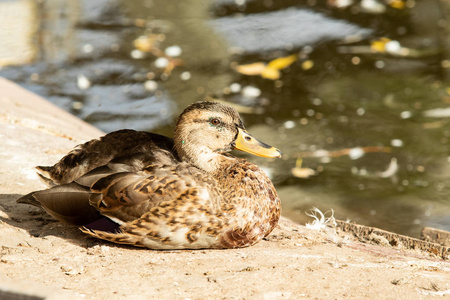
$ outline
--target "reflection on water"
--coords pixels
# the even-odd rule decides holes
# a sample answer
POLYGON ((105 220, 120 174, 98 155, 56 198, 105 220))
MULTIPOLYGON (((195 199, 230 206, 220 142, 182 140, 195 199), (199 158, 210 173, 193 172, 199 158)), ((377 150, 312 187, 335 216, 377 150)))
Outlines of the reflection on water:
POLYGON ((226 39, 233 48, 238 48, 242 52, 247 54, 289 49, 297 49, 306 46, 310 46, 324 41, 337 40, 351 37, 359 39, 370 34, 371 30, 362 28, 344 21, 332 19, 308 9, 286 9, 278 11, 256 14, 252 14, 238 18, 234 16, 218 18, 211 22, 212 26, 220 33, 224 35, 226 39))
MULTIPOLYGON (((35 38, 37 55, 34 63, 3 68, 0 73, 107 131, 125 127, 151 130, 170 135, 175 117, 188 103, 209 96, 218 96, 232 103, 241 111, 248 129, 266 142, 283 149, 284 159, 271 161, 248 157, 264 167, 274 180, 283 203, 284 214, 300 222, 306 220, 303 212, 315 206, 323 210, 335 209, 336 217, 418 237, 421 227, 429 226, 450 230, 449 177, 450 157, 448 151, 450 132, 448 106, 450 101, 448 44, 446 40, 450 25, 434 2, 394 1, 329 1, 325 4, 295 1, 190 1, 188 5, 177 0, 129 1, 80 1, 72 3, 70 8, 57 1, 44 1, 35 7, 33 18, 41 20, 35 38)), ((0 48, 8 46, 3 39, 0 48)))

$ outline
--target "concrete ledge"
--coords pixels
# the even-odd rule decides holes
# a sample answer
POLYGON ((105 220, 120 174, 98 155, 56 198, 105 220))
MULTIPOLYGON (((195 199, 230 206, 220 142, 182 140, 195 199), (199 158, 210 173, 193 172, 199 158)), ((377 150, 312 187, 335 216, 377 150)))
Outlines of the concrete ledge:
POLYGON ((89 299, 286 299, 313 298, 319 299, 364 298, 389 299, 397 298, 414 299, 450 294, 450 263, 439 256, 419 250, 406 250, 398 245, 393 247, 389 242, 376 245, 360 241, 350 234, 329 229, 319 231, 307 229, 284 218, 270 236, 253 247, 240 249, 187 251, 155 251, 117 245, 90 238, 75 228, 62 224, 36 208, 25 205, 17 205, 15 200, 22 195, 44 187, 35 174, 33 166, 43 164, 53 164, 75 145, 89 139, 101 136, 102 132, 6 80, 0 78, 0 195, 0 299, 22 293, 26 299, 75 299, 82 297, 89 299))
POLYGON ((44 300, 42 299, 51 300, 58 300, 62 299, 67 300, 78 300, 85 299, 82 295, 69 291, 47 287, 37 283, 24 280, 15 280, 4 276, 0 276, 0 299, 5 300, 44 300))
POLYGON ((1 163, 0 168, 1 175, 4 176, 0 182, 0 192, 5 193, 23 193, 42 187, 33 170, 36 165, 55 163, 65 153, 76 145, 90 139, 101 136, 103 132, 60 109, 39 96, 27 91, 5 79, 0 78, 0 159, 1 163))

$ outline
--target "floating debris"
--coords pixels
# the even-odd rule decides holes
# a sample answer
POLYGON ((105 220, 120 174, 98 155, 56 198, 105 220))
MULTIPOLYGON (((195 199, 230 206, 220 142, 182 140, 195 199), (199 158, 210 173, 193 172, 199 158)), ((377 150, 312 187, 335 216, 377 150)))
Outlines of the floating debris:
POLYGON ((362 154, 369 153, 390 153, 392 149, 390 147, 374 146, 370 146, 366 147, 346 148, 341 150, 329 151, 321 149, 311 152, 302 152, 297 155, 302 158, 309 157, 339 157, 347 155, 350 157, 351 154, 354 157, 359 156, 358 158, 362 157, 361 152, 362 154))
POLYGON ((166 55, 172 57, 177 57, 181 55, 182 54, 182 50, 179 46, 175 45, 173 46, 167 47, 164 52, 165 52, 166 55))
POLYGON ((351 150, 350 148, 348 155, 350 159, 355 160, 356 160, 362 157, 364 154, 365 153, 363 149, 361 148, 352 148, 351 150))
POLYGON ((78 101, 74 101, 72 105, 72 109, 76 110, 80 110, 82 109, 84 105, 83 102, 78 101))
POLYGON ((386 6, 383 4, 375 0, 362 0, 360 4, 360 6, 363 12, 365 12, 375 14, 381 14, 386 12, 386 6))
MULTIPOLYGON (((401 0, 390 0, 389 2, 388 0, 388 5, 393 8, 398 9, 404 9, 406 8, 406 4, 405 1, 401 0)), ((409 4, 412 6, 414 5, 413 1, 407 1, 412 3, 409 4)))
POLYGON ((149 53, 157 57, 154 63, 156 67, 160 69, 164 69, 162 78, 166 77, 171 74, 171 73, 174 68, 183 64, 183 60, 174 58, 180 56, 182 53, 182 49, 176 45, 168 47, 163 51, 160 48, 160 44, 165 38, 165 34, 150 34, 141 36, 134 40, 134 45, 136 49, 133 50, 131 54, 133 58, 138 59, 145 57, 145 53, 149 53))
POLYGON ((191 73, 189 71, 185 71, 180 74, 180 79, 184 81, 186 81, 190 79, 191 77, 191 73))
POLYGON ((305 71, 310 69, 314 67, 314 62, 311 60, 305 60, 307 61, 303 61, 301 65, 302 69, 305 70, 305 71))
POLYGON ((94 49, 93 45, 91 44, 86 44, 82 46, 82 49, 83 53, 92 53, 94 49))
MULTIPOLYGON (((268 79, 275 80, 279 79, 281 75, 279 70, 285 69, 293 63, 298 60, 298 54, 292 55, 275 59, 266 64, 262 62, 257 62, 250 64, 244 65, 240 65, 236 66, 236 71, 240 73, 240 74, 252 76, 259 75, 264 78, 268 79)), ((312 66, 307 65, 304 69, 311 68, 312 66)))
POLYGON ((377 174, 379 177, 384 178, 388 178, 393 176, 397 173, 399 168, 397 160, 395 157, 392 157, 390 163, 385 171, 379 172, 377 174))
POLYGON ((392 139, 391 141, 391 145, 394 147, 402 147, 404 144, 402 140, 398 139, 392 139))
POLYGON ((159 35, 151 34, 150 35, 146 35, 140 36, 136 39, 135 39, 133 43, 135 48, 140 51, 154 54, 156 56, 161 56, 162 52, 159 48, 160 46, 160 42, 158 36, 159 35))
MULTIPOLYGON (((407 49, 402 47, 400 43, 401 42, 395 41, 390 41, 385 44, 385 50, 387 53, 394 54, 400 54, 402 50, 407 49)), ((406 50, 405 54, 407 52, 406 50)))
POLYGON ((145 53, 137 49, 135 49, 131 51, 130 56, 134 59, 142 59, 146 57, 145 53))
POLYGON ((370 48, 371 52, 376 53, 388 53, 394 55, 407 56, 409 52, 409 49, 401 46, 400 42, 383 37, 379 39, 371 42, 370 48))
POLYGON ((425 117, 438 118, 443 118, 450 117, 450 108, 435 108, 437 109, 432 109, 424 111, 423 114, 425 117))
POLYGON ((261 62, 255 62, 255 63, 243 65, 240 65, 236 66, 236 71, 241 74, 246 75, 252 76, 257 75, 261 75, 265 68, 267 67, 265 63, 261 62))
POLYGON ((448 122, 440 121, 436 121, 434 122, 428 122, 422 123, 422 127, 425 129, 434 129, 441 128, 448 122))
POLYGON ((354 4, 354 1, 352 0, 328 0, 327 2, 328 6, 333 7, 340 8, 342 9, 350 6, 354 4))
POLYGON ((81 74, 77 76, 77 85, 80 90, 86 90, 90 88, 91 87, 91 83, 89 79, 84 75, 81 74))
MULTIPOLYGON (((370 45, 344 46, 337 47, 338 53, 351 54, 387 54, 391 55, 395 57, 406 57, 417 58, 431 56, 435 55, 439 53, 439 49, 435 48, 418 49, 408 48, 401 45, 399 41, 388 39, 390 38, 382 37, 378 39, 371 42, 370 45)), ((380 68, 384 67, 384 62, 380 61, 379 62, 377 67, 380 68), (379 64, 383 63, 383 65, 379 64)))
POLYGON ((308 178, 317 174, 317 171, 310 168, 303 168, 302 166, 302 162, 303 162, 302 158, 297 158, 296 162, 296 166, 293 168, 291 170, 292 175, 298 178, 308 178))
POLYGON ((408 119, 412 117, 412 113, 409 111, 404 111, 400 113, 400 117, 403 119, 408 119))
POLYGON ((175 59, 168 57, 160 57, 156 59, 154 63, 156 68, 161 69, 163 69, 163 75, 167 76, 170 75, 173 69, 178 66, 183 65, 183 61, 180 59, 175 59))
POLYGON ((273 68, 279 70, 283 69, 289 66, 293 63, 298 60, 298 55, 296 54, 294 54, 292 55, 275 59, 268 63, 267 67, 269 68, 273 68))
MULTIPOLYGON (((390 178, 394 184, 398 184, 398 179, 396 175, 399 169, 398 163, 396 157, 392 157, 390 162, 386 170, 385 171, 369 172, 366 168, 362 167, 362 168, 353 167, 351 168, 351 172, 353 175, 371 178, 390 178)), ((404 183, 405 187, 407 184, 404 183)))
POLYGON ((261 95, 261 91, 259 88, 252 86, 245 86, 242 90, 242 95, 245 97, 252 98, 256 98, 260 96, 261 95))
POLYGON ((39 74, 37 73, 33 73, 30 75, 30 79, 33 81, 38 81, 39 79, 39 74))
POLYGON ((144 87, 147 91, 152 92, 156 91, 158 88, 158 83, 156 81, 152 80, 148 80, 144 83, 144 87))
POLYGON ((296 124, 295 123, 294 121, 290 120, 285 122, 284 122, 283 126, 285 127, 283 128, 290 129, 294 128, 296 124))
POLYGON ((167 58, 163 57, 160 57, 156 59, 154 63, 156 67, 161 69, 166 68, 169 64, 169 60, 167 58))
POLYGON ((298 178, 308 178, 317 174, 318 173, 314 170, 309 168, 298 168, 296 167, 291 169, 291 173, 294 174, 292 175, 298 178))
POLYGON ((241 91, 242 87, 239 83, 232 83, 230 86, 230 92, 235 93, 239 93, 241 91))
POLYGON ((363 108, 358 108, 356 112, 358 114, 356 115, 363 116, 365 113, 365 109, 363 108))

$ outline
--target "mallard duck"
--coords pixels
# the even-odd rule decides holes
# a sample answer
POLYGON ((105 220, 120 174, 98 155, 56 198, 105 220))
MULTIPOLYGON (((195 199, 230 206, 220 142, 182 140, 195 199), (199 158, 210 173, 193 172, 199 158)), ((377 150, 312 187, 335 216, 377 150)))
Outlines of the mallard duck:
POLYGON ((59 220, 79 227, 85 233, 94 237, 117 243, 157 249, 236 248, 253 245, 269 234, 275 228, 280 216, 280 200, 272 183, 263 170, 246 160, 228 154, 233 148, 264 157, 281 157, 281 151, 257 140, 246 131, 239 115, 233 108, 217 102, 201 101, 188 106, 178 118, 173 139, 153 133, 130 130, 119 130, 77 146, 52 167, 37 166, 38 173, 51 188, 27 194, 16 201, 42 207, 47 213, 59 220))

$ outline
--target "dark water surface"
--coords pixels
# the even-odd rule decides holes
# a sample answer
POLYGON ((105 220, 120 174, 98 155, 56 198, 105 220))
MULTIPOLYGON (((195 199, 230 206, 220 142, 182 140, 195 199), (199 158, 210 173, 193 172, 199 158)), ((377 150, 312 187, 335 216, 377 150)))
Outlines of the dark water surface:
POLYGON ((264 167, 273 179, 282 200, 285 215, 300 222, 306 221, 304 212, 315 206, 324 211, 334 209, 336 217, 417 237, 424 225, 450 230, 450 123, 450 19, 444 13, 449 10, 444 1, 305 1, 238 0, 194 1, 164 0, 142 1, 81 1, 22 1, 0 2, 0 13, 6 25, 0 25, 0 74, 41 95, 63 108, 106 131, 127 127, 170 135, 176 117, 187 104, 205 97, 217 97, 236 105, 244 119, 247 129, 257 137, 280 148, 284 154, 283 159, 270 161, 254 157, 248 157, 264 167))

